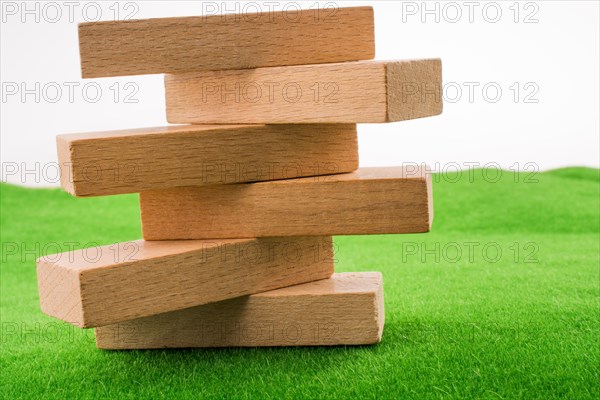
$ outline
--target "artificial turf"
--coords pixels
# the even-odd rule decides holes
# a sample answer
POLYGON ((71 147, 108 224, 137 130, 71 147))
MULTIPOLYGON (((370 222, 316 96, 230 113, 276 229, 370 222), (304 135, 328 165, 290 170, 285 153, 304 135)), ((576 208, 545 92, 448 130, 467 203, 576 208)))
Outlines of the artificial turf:
POLYGON ((95 348, 93 330, 81 330, 43 315, 39 309, 34 259, 41 254, 67 250, 73 241, 79 247, 140 238, 139 212, 136 195, 76 199, 59 190, 26 189, 1 183, 1 218, 2 264, 0 269, 1 367, 0 396, 4 398, 224 398, 450 398, 569 398, 597 398, 600 393, 600 170, 572 168, 533 174, 502 171, 479 170, 433 176, 435 215, 432 233, 416 235, 336 237, 336 271, 383 271, 385 291, 386 323, 382 342, 377 346, 316 348, 257 348, 143 351, 102 351, 95 348))

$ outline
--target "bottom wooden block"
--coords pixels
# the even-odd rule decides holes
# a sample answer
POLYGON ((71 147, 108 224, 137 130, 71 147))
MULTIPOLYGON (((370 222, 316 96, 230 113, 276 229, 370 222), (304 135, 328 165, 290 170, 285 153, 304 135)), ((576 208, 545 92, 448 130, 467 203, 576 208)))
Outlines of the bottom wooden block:
POLYGON ((331 278, 191 308, 123 322, 96 328, 96 344, 99 349, 141 349, 164 348, 282 346, 345 345, 375 344, 381 340, 384 323, 383 286, 381 274, 376 272, 334 274, 331 278))

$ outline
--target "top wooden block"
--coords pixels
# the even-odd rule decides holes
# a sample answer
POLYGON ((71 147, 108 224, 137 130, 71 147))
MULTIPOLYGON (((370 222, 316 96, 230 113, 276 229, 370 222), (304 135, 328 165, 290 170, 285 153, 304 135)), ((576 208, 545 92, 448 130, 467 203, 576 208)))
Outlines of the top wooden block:
POLYGON ((274 66, 326 63, 372 59, 374 55, 374 20, 372 7, 353 7, 347 8, 309 9, 249 14, 238 14, 84 23, 79 25, 79 41, 82 77, 87 78, 164 73, 178 73, 199 70, 241 69, 274 66))

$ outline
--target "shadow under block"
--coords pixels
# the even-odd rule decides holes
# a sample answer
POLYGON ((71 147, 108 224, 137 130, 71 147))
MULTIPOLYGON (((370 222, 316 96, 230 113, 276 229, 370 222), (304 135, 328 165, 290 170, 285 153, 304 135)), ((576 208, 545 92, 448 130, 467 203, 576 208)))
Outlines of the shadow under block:
POLYGON ((442 113, 442 68, 440 59, 391 61, 369 61, 263 68, 252 70, 206 71, 175 75, 165 75, 165 83, 167 120, 171 123, 373 123, 401 121, 437 115, 442 113))
POLYGON ((142 192, 140 198, 143 237, 147 240, 158 240, 290 236, 353 235, 373 234, 416 233, 429 231, 433 216, 430 174, 423 168, 362 168, 353 173, 267 182, 180 188, 142 192))
POLYGON ((62 187, 74 196, 92 196, 130 193, 181 186, 195 186, 218 183, 234 183, 283 179, 355 171, 358 167, 358 150, 356 124, 305 124, 295 125, 186 125, 104 132, 58 135, 57 142, 62 187))
POLYGON ((151 242, 135 241, 41 257, 37 263, 38 286, 42 312, 80 327, 94 327, 181 309, 330 277, 333 272, 333 254, 331 237, 296 237, 235 240, 151 242))
POLYGON ((86 78, 165 73, 178 73, 196 70, 236 69, 272 66, 325 63, 372 59, 375 53, 373 8, 369 7, 337 8, 313 10, 291 10, 279 12, 271 12, 150 19, 142 20, 110 21, 84 23, 79 25, 79 43, 82 77, 86 78))
POLYGON ((95 329, 97 347, 105 349, 136 349, 247 346, 301 346, 374 344, 381 340, 385 320, 382 276, 377 272, 339 273, 327 279, 206 305, 129 321, 95 329))

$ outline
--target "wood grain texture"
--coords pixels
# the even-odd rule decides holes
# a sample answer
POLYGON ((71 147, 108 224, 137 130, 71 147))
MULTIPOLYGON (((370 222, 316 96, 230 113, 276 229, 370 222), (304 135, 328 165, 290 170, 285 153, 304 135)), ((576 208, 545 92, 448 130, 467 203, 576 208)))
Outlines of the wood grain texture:
POLYGON ((301 346, 374 344, 381 340, 384 324, 383 284, 381 274, 377 272, 335 274, 329 279, 294 286, 221 302, 124 322, 95 329, 97 347, 105 349, 136 349, 244 346, 301 346))
POLYGON ((256 293, 316 280, 328 278, 333 272, 333 254, 331 237, 297 237, 291 238, 248 239, 240 240, 151 242, 137 241, 46 256, 37 261, 38 285, 42 312, 80 327, 95 327, 256 293))
POLYGON ((273 66, 325 63, 372 59, 375 55, 373 7, 336 8, 330 9, 236 14, 138 20, 92 22, 79 24, 79 42, 82 76, 84 78, 165 73, 178 73, 196 70, 240 69, 273 66))
POLYGON ((399 121, 437 115, 442 112, 442 72, 440 59, 392 61, 365 61, 329 64, 263 68, 250 70, 207 71, 165 76, 167 120, 172 123, 271 123, 275 124, 298 123, 371 123, 399 121))
POLYGON ((358 150, 356 124, 304 124, 297 125, 186 125, 104 132, 58 135, 57 142, 62 187, 68 192, 77 196, 93 196, 129 193, 182 186, 196 186, 219 183, 234 183, 283 179, 355 171, 358 167, 358 150))
POLYGON ((218 185, 204 187, 189 187, 142 192, 140 196, 143 235, 146 240, 264 237, 270 236, 345 235, 428 232, 430 228, 433 216, 430 176, 425 169, 395 167, 391 168, 363 168, 351 173, 319 177, 244 184, 218 185))

